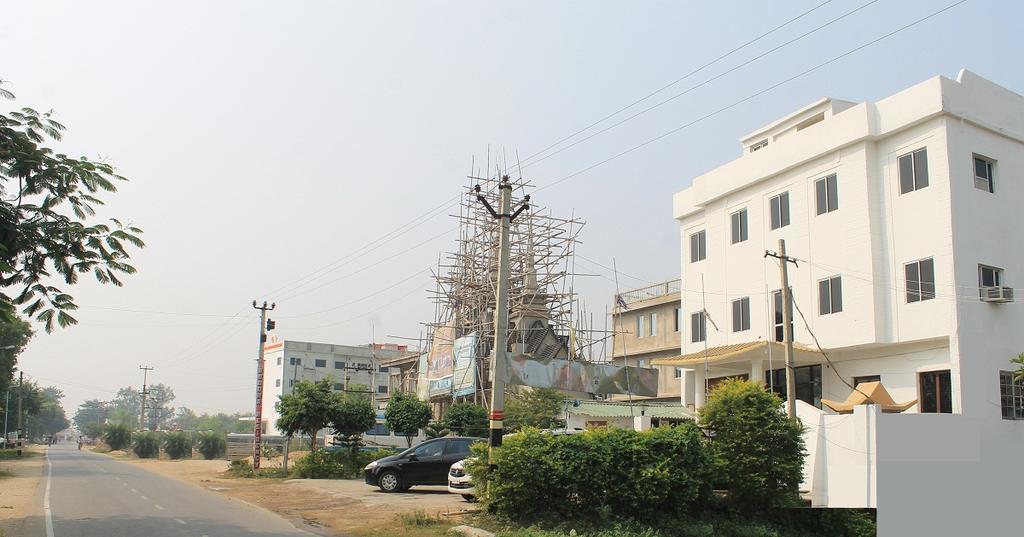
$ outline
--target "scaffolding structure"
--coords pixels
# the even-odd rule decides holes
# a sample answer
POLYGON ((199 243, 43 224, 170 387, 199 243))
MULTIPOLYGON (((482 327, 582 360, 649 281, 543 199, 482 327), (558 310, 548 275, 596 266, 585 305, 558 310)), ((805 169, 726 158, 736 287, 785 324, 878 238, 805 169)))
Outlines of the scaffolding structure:
MULTIPOLYGON (((509 349, 540 359, 592 360, 595 343, 586 312, 582 312, 574 288, 574 254, 585 221, 573 215, 567 218, 555 216, 550 210, 530 200, 530 208, 512 221, 510 233, 509 349)), ((479 185, 481 194, 493 206, 497 207, 500 175, 490 177, 470 176, 466 195, 457 215, 452 215, 459 222, 459 234, 454 250, 443 254, 434 275, 436 283, 432 296, 435 306, 435 318, 430 327, 451 327, 455 338, 477 333, 477 392, 472 398, 487 400, 488 377, 486 373, 494 341, 494 320, 498 249, 498 223, 476 197, 473 187, 479 185)), ((518 206, 533 187, 523 179, 510 179, 513 189, 513 206, 518 206)))

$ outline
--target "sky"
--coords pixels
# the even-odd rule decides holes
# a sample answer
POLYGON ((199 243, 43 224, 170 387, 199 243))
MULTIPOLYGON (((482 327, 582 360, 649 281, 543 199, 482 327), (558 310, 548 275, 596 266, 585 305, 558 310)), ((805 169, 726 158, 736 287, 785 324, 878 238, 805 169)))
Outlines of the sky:
POLYGON ((679 277, 680 234, 671 213, 671 197, 699 175, 740 156, 739 137, 825 96, 855 101, 876 100, 939 74, 953 78, 964 67, 1020 93, 1024 91, 1019 21, 1024 17, 1024 2, 970 0, 855 52, 851 51, 958 1, 894 0, 693 1, 435 2, 34 2, 0 0, 0 78, 18 100, 0 102, 0 111, 24 106, 53 111, 68 130, 56 147, 71 155, 107 160, 129 179, 107 202, 100 216, 122 218, 144 229, 147 247, 132 256, 137 271, 121 289, 87 282, 69 289, 81 307, 75 327, 37 334, 19 360, 27 377, 64 389, 69 416, 84 399, 110 399, 121 386, 141 386, 143 364, 155 366, 148 379, 172 387, 178 404, 202 413, 252 411, 259 321, 251 301, 272 301, 278 338, 355 345, 417 337, 434 312, 427 291, 439 253, 453 247, 455 223, 444 204, 462 193, 473 163, 498 155, 527 162, 522 175, 539 187, 533 201, 559 215, 575 214, 586 221, 576 267, 592 275, 575 279, 581 301, 598 313, 611 304, 615 291, 613 261, 623 290, 679 277), (530 156, 675 81, 668 89, 536 157, 530 156), (574 142, 677 94, 667 103, 569 148, 574 142), (772 86, 821 64, 826 65, 764 93, 772 86))

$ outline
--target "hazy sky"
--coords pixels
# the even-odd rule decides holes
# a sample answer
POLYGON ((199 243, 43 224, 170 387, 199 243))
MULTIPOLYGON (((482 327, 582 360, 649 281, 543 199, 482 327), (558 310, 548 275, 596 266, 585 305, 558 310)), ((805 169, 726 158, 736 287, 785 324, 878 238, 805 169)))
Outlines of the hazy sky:
MULTIPOLYGON (((144 227, 148 247, 133 258, 138 271, 122 289, 85 283, 71 290, 81 306, 78 327, 37 335, 20 359, 27 376, 64 388, 69 415, 85 398, 109 399, 119 387, 141 384, 140 364, 155 365, 150 379, 172 386, 181 404, 202 412, 252 410, 257 330, 252 299, 276 301, 277 337, 362 345, 389 334, 414 337, 431 317, 429 268, 455 239, 450 211, 406 225, 459 193, 474 155, 481 161, 488 150, 527 157, 811 8, 823 0, 667 2, 42 2, 0 0, 0 76, 19 99, 1 105, 54 109, 69 129, 60 148, 70 154, 107 158, 130 180, 109 201, 105 212, 144 227), (370 251, 359 249, 388 232, 408 229, 370 251)), ((872 101, 938 74, 954 77, 963 66, 1019 92, 1024 91, 1020 31, 1024 2, 972 0, 790 83, 535 194, 536 203, 587 219, 580 254, 633 276, 656 282, 679 277, 678 229, 671 216, 671 197, 695 176, 739 156, 739 137, 823 96, 872 101)), ((677 84, 644 104, 652 104, 700 84, 866 3, 863 9, 618 127, 524 169, 524 176, 543 187, 880 37, 955 1, 833 0, 803 18, 677 84)), ((613 296, 612 272, 578 259, 579 271, 604 275, 576 281, 590 310, 602 312, 613 296)), ((619 274, 623 289, 645 283, 619 274)))

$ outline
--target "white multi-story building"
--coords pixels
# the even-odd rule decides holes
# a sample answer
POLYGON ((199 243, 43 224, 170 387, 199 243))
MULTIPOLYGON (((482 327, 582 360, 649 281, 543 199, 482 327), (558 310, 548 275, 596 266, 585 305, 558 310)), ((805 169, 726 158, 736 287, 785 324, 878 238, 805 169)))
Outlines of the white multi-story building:
POLYGON ((276 428, 277 414, 275 403, 281 395, 290 393, 296 383, 303 381, 318 381, 328 377, 331 381, 335 391, 356 390, 373 392, 370 396, 376 399, 387 398, 389 389, 389 370, 378 362, 408 354, 407 346, 390 344, 372 344, 356 346, 285 340, 272 338, 264 345, 265 363, 263 387, 263 427, 267 435, 277 435, 281 432, 276 428))
POLYGON ((782 338, 781 288, 778 261, 764 255, 785 240, 788 255, 798 260, 788 268, 794 303, 796 389, 808 450, 804 486, 813 505, 878 508, 881 534, 927 534, 923 528, 938 528, 941 535, 1009 527, 1019 505, 1019 483, 1024 482, 1024 389, 1010 380, 1010 359, 1024 351, 1024 305, 1013 300, 1013 286, 1024 284, 1024 252, 1019 211, 1024 207, 1024 97, 967 71, 955 78, 935 77, 877 102, 856 103, 824 98, 742 138, 742 156, 697 178, 674 196, 674 216, 680 225, 682 245, 682 356, 654 362, 683 367, 683 401, 695 407, 703 406, 705 381, 734 375, 766 383, 785 394, 782 346, 768 342, 782 338), (897 402, 917 401, 905 414, 882 414, 877 405, 859 407, 853 414, 835 415, 820 399, 845 400, 852 384, 879 380, 897 402), (816 348, 815 336, 831 362, 816 348))

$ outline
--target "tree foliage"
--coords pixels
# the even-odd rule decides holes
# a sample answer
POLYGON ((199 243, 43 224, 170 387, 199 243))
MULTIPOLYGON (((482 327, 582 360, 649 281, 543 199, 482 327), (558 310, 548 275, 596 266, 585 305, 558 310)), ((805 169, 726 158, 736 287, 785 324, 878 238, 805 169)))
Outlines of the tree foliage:
POLYGON ((446 427, 442 422, 438 422, 431 422, 423 428, 424 433, 427 439, 441 438, 451 434, 451 430, 446 427))
POLYGON ((487 409, 475 404, 466 402, 452 404, 445 412, 442 420, 443 426, 460 436, 483 437, 487 434, 489 427, 487 409))
POLYGON ((1020 353, 1017 357, 1010 360, 1011 363, 1015 364, 1018 368, 1014 373, 1014 380, 1018 382, 1024 382, 1024 353, 1020 353))
POLYGON ((40 389, 36 389, 30 396, 34 399, 33 410, 27 413, 26 431, 29 438, 41 438, 53 435, 67 428, 70 424, 61 402, 64 396, 63 392, 54 386, 40 389))
POLYGON ((122 450, 131 444, 131 434, 132 430, 128 425, 115 423, 108 425, 104 433, 103 439, 112 450, 122 450))
POLYGON ((150 430, 158 430, 170 428, 176 410, 172 404, 176 397, 173 390, 168 386, 158 383, 147 387, 146 407, 145 414, 146 422, 145 427, 150 430))
POLYGON ((107 404, 103 401, 96 399, 88 400, 81 404, 72 419, 76 428, 84 435, 91 438, 98 438, 102 435, 108 411, 107 404))
POLYGON ((369 398, 355 394, 347 394, 341 397, 341 402, 336 406, 335 413, 330 416, 330 423, 334 434, 340 438, 343 444, 349 447, 352 452, 356 451, 361 442, 362 434, 374 427, 376 420, 376 414, 370 402, 369 398))
MULTIPOLYGON (((116 183, 126 180, 108 163, 70 157, 43 145, 47 141, 60 141, 65 127, 53 118, 52 112, 40 113, 29 107, 0 114, 0 318, 11 320, 17 307, 27 317, 43 324, 47 332, 52 331, 55 323, 63 328, 78 322, 71 314, 77 307, 73 297, 54 285, 51 280, 60 279, 68 285, 77 284, 81 274, 90 274, 102 284, 123 285, 119 275, 134 274, 137 270, 129 264, 129 248, 142 248, 141 229, 113 218, 107 222, 95 221, 97 207, 104 204, 99 195, 116 192, 116 183)), ((0 87, 0 97, 13 99, 14 95, 0 87)))
POLYGON ((711 437, 710 448, 715 464, 716 486, 728 490, 730 501, 749 509, 791 506, 798 500, 798 487, 802 479, 802 467, 805 454, 801 424, 785 414, 781 400, 761 385, 744 380, 729 380, 720 384, 710 393, 707 405, 699 411, 700 422, 711 437))
POLYGON ((388 428, 397 434, 405 435, 407 444, 411 446, 413 436, 417 435, 419 430, 427 426, 431 419, 432 415, 431 407, 428 403, 420 401, 413 395, 399 392, 392 395, 385 410, 385 421, 388 428))
POLYGON ((336 416, 341 412, 342 398, 339 394, 332 391, 332 383, 330 379, 322 379, 314 383, 305 381, 296 383, 292 393, 279 396, 278 407, 279 416, 276 427, 288 435, 303 434, 310 438, 312 449, 317 450, 316 438, 319 431, 326 428, 331 422, 332 417, 336 416))
MULTIPOLYGON (((8 388, 13 380, 18 356, 23 350, 33 335, 30 324, 19 318, 14 317, 5 319, 0 316, 0 393, 6 394, 8 388)), ((0 406, 4 403, 1 399, 0 406)))
POLYGON ((559 417, 563 407, 563 396, 558 390, 547 388, 534 388, 518 394, 510 394, 506 402, 504 428, 508 432, 515 432, 525 427, 534 427, 544 429, 563 427, 565 422, 559 417))

